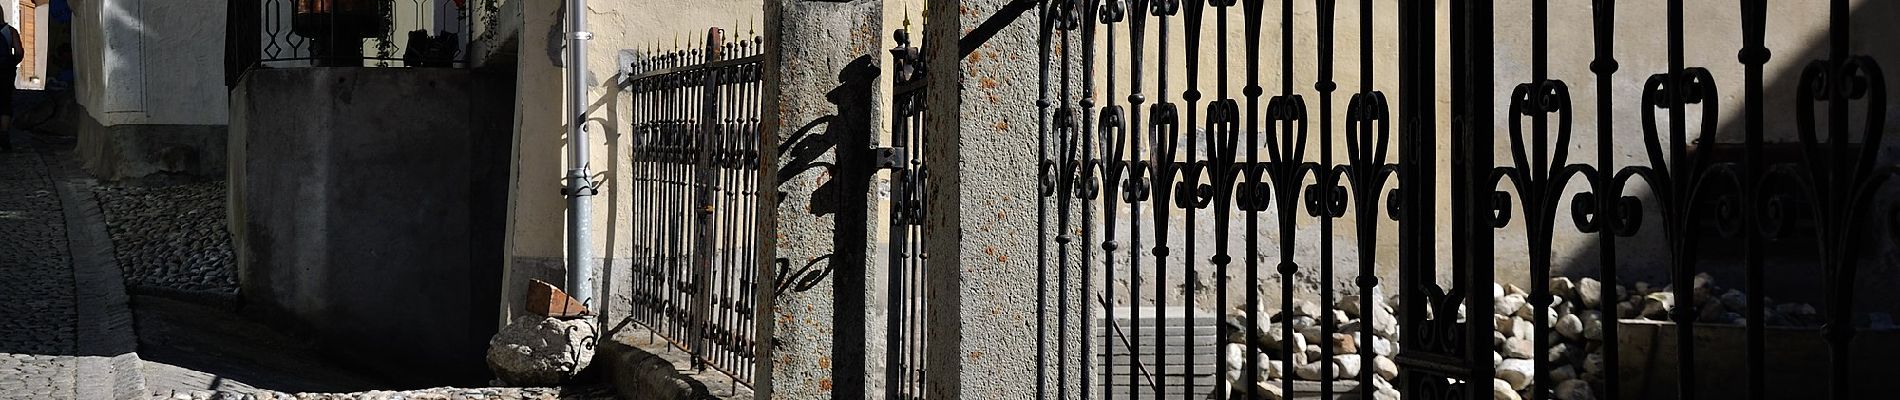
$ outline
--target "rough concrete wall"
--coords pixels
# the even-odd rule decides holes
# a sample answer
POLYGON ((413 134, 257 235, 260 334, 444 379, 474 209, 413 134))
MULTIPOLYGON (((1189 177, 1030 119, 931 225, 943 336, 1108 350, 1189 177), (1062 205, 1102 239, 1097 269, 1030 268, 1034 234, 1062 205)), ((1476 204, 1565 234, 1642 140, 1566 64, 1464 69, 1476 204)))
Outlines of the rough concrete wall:
POLYGON ((240 280, 247 303, 286 325, 311 333, 332 353, 409 385, 458 385, 484 382, 488 374, 480 357, 494 326, 489 314, 471 312, 478 303, 492 302, 497 271, 471 267, 471 247, 481 245, 469 230, 474 224, 471 147, 471 71, 442 69, 353 69, 303 68, 252 71, 235 91, 236 130, 232 136, 231 209, 240 280))
POLYGON ((98 0, 73 2, 74 55, 77 68, 76 96, 79 103, 102 125, 134 124, 223 125, 229 120, 226 88, 216 84, 222 80, 226 4, 216 0, 98 0))
POLYGON ((927 396, 932 398, 1013 399, 1036 397, 1035 347, 1036 283, 1027 277, 1036 276, 1036 181, 1022 176, 1023 167, 1037 165, 1036 116, 1032 101, 1037 98, 1036 29, 1034 15, 993 27, 983 27, 1009 0, 965 0, 950 6, 940 4, 926 12, 933 23, 926 26, 927 60, 931 73, 927 127, 937 138, 926 151, 926 162, 934 170, 926 192, 933 209, 926 218, 926 247, 933 256, 926 262, 930 306, 927 330, 956 334, 935 336, 927 346, 927 396), (978 28, 995 34, 966 57, 957 51, 959 38, 978 28))
POLYGON ((766 115, 763 135, 778 147, 763 163, 777 167, 765 172, 777 180, 776 237, 767 242, 788 267, 780 271, 827 270, 829 277, 810 286, 790 287, 776 295, 773 336, 778 342, 772 362, 774 396, 786 398, 863 397, 872 395, 869 378, 883 374, 870 363, 883 360, 882 335, 873 335, 866 328, 884 324, 870 319, 869 299, 881 297, 868 285, 883 274, 882 264, 869 263, 876 241, 867 240, 883 221, 872 219, 875 173, 872 157, 878 116, 886 111, 874 99, 888 96, 888 88, 880 86, 883 5, 881 1, 859 0, 839 3, 775 1, 767 5, 766 115))

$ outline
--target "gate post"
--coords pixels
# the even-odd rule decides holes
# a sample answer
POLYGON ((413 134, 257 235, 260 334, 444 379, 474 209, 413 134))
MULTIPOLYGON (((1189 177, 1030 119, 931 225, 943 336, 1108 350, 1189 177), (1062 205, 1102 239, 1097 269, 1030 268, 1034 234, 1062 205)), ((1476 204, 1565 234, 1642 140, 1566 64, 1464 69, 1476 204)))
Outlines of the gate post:
POLYGON ((771 316, 759 319, 760 340, 755 388, 758 398, 873 398, 872 377, 882 378, 883 335, 868 333, 869 327, 884 325, 869 299, 880 298, 871 284, 884 274, 883 266, 866 258, 876 246, 875 192, 874 127, 880 106, 876 99, 889 94, 878 83, 883 33, 882 0, 767 0, 764 5, 764 112, 761 135, 772 147, 761 149, 761 182, 776 182, 776 190, 761 190, 760 303, 773 307, 771 316))
POLYGON ((1041 57, 1035 2, 1010 0, 961 0, 932 4, 925 13, 925 62, 930 73, 925 121, 930 143, 924 154, 931 176, 924 191, 931 208, 925 220, 927 258, 925 270, 928 331, 925 391, 931 399, 1028 399, 1050 394, 1038 392, 1037 340, 1038 202, 1041 198, 1035 172, 1039 166, 1037 57, 1041 57))

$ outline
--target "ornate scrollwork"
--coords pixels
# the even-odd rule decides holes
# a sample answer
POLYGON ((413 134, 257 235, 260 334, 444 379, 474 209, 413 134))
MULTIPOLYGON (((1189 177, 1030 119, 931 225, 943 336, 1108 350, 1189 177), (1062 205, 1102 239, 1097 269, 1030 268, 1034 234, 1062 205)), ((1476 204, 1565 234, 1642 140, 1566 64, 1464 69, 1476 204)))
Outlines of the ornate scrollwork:
POLYGON ((1121 22, 1126 18, 1128 8, 1126 0, 1103 0, 1098 13, 1099 21, 1103 24, 1111 24, 1121 22))
MULTIPOLYGON (((1862 214, 1871 208, 1874 195, 1900 168, 1895 166, 1876 166, 1885 127, 1886 107, 1886 84, 1882 71, 1871 57, 1836 54, 1837 60, 1814 60, 1804 71, 1797 90, 1800 99, 1813 99, 1796 107, 1798 135, 1804 158, 1808 196, 1816 222, 1817 238, 1826 275, 1828 315, 1824 335, 1833 358, 1839 360, 1848 357, 1848 343, 1856 331, 1852 323, 1855 275, 1858 271, 1859 249, 1864 242, 1858 235, 1865 225, 1862 214), (1863 103, 1864 119, 1858 151, 1849 148, 1851 127, 1848 114, 1855 102, 1863 103), (1828 135, 1824 140, 1816 135, 1819 126, 1814 109, 1824 102, 1829 108, 1828 135)), ((1834 370, 1829 383, 1835 391, 1845 390, 1848 371, 1834 370)), ((1836 368, 1847 368, 1844 362, 1836 368)))
POLYGON ((1055 29, 1062 31, 1071 31, 1080 27, 1082 19, 1081 0, 1057 0, 1051 2, 1049 17, 1054 24, 1055 29))
POLYGON ((1158 16, 1172 16, 1177 14, 1180 9, 1180 0, 1147 0, 1149 3, 1151 15, 1158 16))

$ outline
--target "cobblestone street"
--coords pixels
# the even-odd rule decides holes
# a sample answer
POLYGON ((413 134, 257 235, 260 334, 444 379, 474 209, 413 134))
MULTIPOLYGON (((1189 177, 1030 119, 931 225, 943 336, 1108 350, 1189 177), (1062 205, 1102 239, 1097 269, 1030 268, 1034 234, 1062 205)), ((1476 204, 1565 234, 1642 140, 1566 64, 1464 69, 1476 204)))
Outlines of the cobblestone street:
POLYGON ((73 399, 76 377, 76 318, 73 275, 67 252, 67 241, 60 202, 46 167, 39 156, 28 149, 0 153, 0 314, 7 317, 0 320, 0 399, 73 399))

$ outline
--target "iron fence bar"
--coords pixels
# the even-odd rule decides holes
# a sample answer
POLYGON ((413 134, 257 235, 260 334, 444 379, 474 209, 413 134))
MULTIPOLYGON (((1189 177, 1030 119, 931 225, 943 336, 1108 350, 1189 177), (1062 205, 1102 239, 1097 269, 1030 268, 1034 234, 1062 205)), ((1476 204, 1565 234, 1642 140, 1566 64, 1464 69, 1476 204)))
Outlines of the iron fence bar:
MULTIPOLYGON (((1408 371, 1402 367, 1425 364, 1409 356, 1418 353, 1445 356, 1448 346, 1439 345, 1438 335, 1426 334, 1438 330, 1427 326, 1426 311, 1432 304, 1422 295, 1426 286, 1437 287, 1436 232, 1436 116, 1432 105, 1436 103, 1435 83, 1439 81, 1433 59, 1436 53, 1436 1, 1401 1, 1399 13, 1399 69, 1400 121, 1400 206, 1398 210, 1400 255, 1399 290, 1402 300, 1397 310, 1400 334, 1412 342, 1395 353, 1394 358, 1402 368, 1396 382, 1391 382, 1404 395, 1422 395, 1424 385, 1455 373, 1453 368, 1421 368, 1408 371)), ((1456 398, 1452 393, 1434 393, 1431 397, 1456 398)), ((1452 10, 1455 19, 1460 10, 1452 10)), ((1447 316, 1442 311, 1435 316, 1447 316)))
MULTIPOLYGON (((1334 399, 1333 366, 1333 343, 1337 321, 1333 313, 1335 280, 1334 249, 1335 215, 1331 212, 1337 176, 1331 170, 1335 164, 1333 143, 1336 133, 1333 127, 1332 95, 1336 85, 1332 80, 1334 65, 1334 38, 1336 2, 1332 0, 1317 0, 1315 4, 1317 37, 1316 44, 1317 79, 1314 88, 1318 91, 1320 147, 1319 164, 1325 168, 1317 171, 1315 184, 1308 187, 1308 215, 1318 218, 1320 234, 1320 256, 1318 270, 1320 278, 1321 327, 1320 342, 1323 380, 1320 397, 1334 399)), ((1361 337, 1370 339, 1368 318, 1371 308, 1362 307, 1361 337)), ((1365 380, 1359 385, 1362 390, 1362 398, 1372 399, 1371 380, 1365 380)), ((1361 364, 1369 366, 1373 365, 1371 357, 1361 357, 1361 364)), ((1362 5, 1361 15, 1370 15, 1370 9, 1362 5)), ((1362 76, 1368 76, 1369 70, 1362 68, 1362 76)), ((1362 65, 1369 65, 1369 59, 1361 59, 1362 65)), ((1352 121, 1349 116, 1345 123, 1351 126, 1352 121)), ((1283 387, 1284 391, 1291 391, 1293 387, 1283 387)), ((1371 349, 1369 344, 1358 349, 1371 349)), ((1368 374, 1362 374, 1361 378, 1369 378, 1368 374)))
POLYGON ((1036 393, 1040 396, 1048 396, 1048 375, 1047 345, 1050 337, 1047 332, 1049 287, 1048 247, 1049 226, 1048 221, 1049 195, 1052 190, 1050 163, 1051 158, 1048 146, 1050 101, 1049 91, 1052 36, 1055 27, 1049 18, 1048 1, 1037 1, 1036 5, 1039 34, 1037 59, 1039 79, 1037 107, 1037 146, 1039 153, 1038 178, 1039 194, 1036 198, 1037 210, 1037 289, 1036 317, 1036 393))
MULTIPOLYGON (((1093 346, 1094 330, 1093 307, 1088 305, 1086 300, 1093 291, 1094 248, 1091 244, 1096 239, 1094 209, 1089 203, 1101 194, 1100 189, 1106 187, 1106 181, 1095 181, 1095 174, 1101 172, 1103 163, 1097 159, 1095 137, 1088 130, 1096 129, 1094 93, 1097 20, 1101 4, 1099 0, 1080 0, 1082 4, 1076 25, 1082 32, 1082 81, 1079 102, 1081 107, 1080 124, 1075 128, 1080 139, 1080 164, 1078 174, 1079 187, 1075 194, 1081 213, 1081 242, 1078 246, 1081 256, 1078 297, 1077 301, 1080 305, 1080 352, 1083 356, 1079 371, 1081 399, 1090 400, 1096 391, 1092 381, 1094 361, 1088 354, 1096 350, 1093 346)), ((1109 354, 1104 340, 1103 356, 1106 361, 1109 354)), ((1113 370, 1105 362, 1104 370, 1113 370)), ((1109 397, 1104 389, 1104 398, 1109 397)), ((1103 383, 1109 382, 1104 376, 1103 383)))
MULTIPOLYGON (((1238 106, 1229 93, 1229 68, 1218 68, 1216 72, 1216 100, 1208 104, 1206 133, 1209 143, 1208 152, 1213 185, 1211 189, 1214 217, 1214 255, 1211 259, 1215 270, 1217 310, 1228 310, 1228 289, 1231 261, 1230 248, 1230 231, 1235 177, 1234 162, 1238 134, 1238 106)), ((1230 65, 1228 23, 1231 8, 1237 3, 1233 0, 1210 0, 1216 10, 1216 41, 1216 60, 1223 66, 1230 65)), ((1232 366, 1225 362, 1217 363, 1217 393, 1223 396, 1231 396, 1235 389, 1229 386, 1227 377, 1232 366)), ((1233 334, 1233 326, 1224 319, 1217 329, 1217 336, 1223 340, 1233 334)), ((1245 357, 1254 357, 1256 335, 1249 333, 1247 343, 1242 346, 1245 357)), ((1239 328, 1250 332, 1254 330, 1252 324, 1239 328)))
MULTIPOLYGON (((1057 226, 1058 258, 1058 293, 1057 308, 1058 340, 1066 339, 1069 334, 1070 300, 1070 244, 1075 241, 1072 229, 1076 182, 1076 136, 1082 134, 1074 120, 1072 76, 1073 60, 1071 34, 1079 21, 1074 21, 1075 1, 1053 1, 1045 7, 1055 7, 1046 20, 1061 38, 1059 97, 1054 118, 1058 137, 1055 164, 1051 169, 1057 174, 1057 184, 1053 191, 1044 195, 1056 199, 1059 222, 1057 226)), ((1062 342, 1058 347, 1058 399, 1069 399, 1069 345, 1062 342)), ((1084 385, 1078 389, 1086 392, 1093 389, 1084 385)), ((1086 336, 1093 332, 1082 332, 1086 336)), ((1088 264, 1080 264, 1086 269, 1088 264)))
MULTIPOLYGON (((1105 105, 1102 112, 1099 131, 1103 156, 1103 188, 1113 191, 1102 195, 1104 226, 1102 247, 1104 260, 1103 289, 1106 298, 1102 301, 1107 322, 1112 325, 1116 314, 1112 306, 1115 298, 1113 278, 1115 267, 1114 257, 1120 246, 1115 240, 1116 205, 1121 184, 1121 167, 1127 128, 1123 121, 1123 109, 1113 100, 1116 95, 1116 76, 1114 68, 1109 68, 1106 77, 1105 105)), ((1103 3, 1102 21, 1104 25, 1120 22, 1125 16, 1124 4, 1114 0, 1108 0, 1103 3)), ((1107 65, 1115 65, 1115 30, 1110 28, 1105 36, 1108 44, 1105 48, 1107 65)), ((1115 360, 1112 343, 1105 339, 1103 344, 1104 366, 1112 366, 1115 360)), ((1112 367, 1104 367, 1104 384, 1113 385, 1112 367)), ((1104 389, 1103 399, 1114 399, 1113 392, 1104 389)), ((1129 387, 1137 387, 1131 376, 1129 387)), ((1131 366, 1135 363, 1131 354, 1131 366)))
MULTIPOLYGON (((1156 399, 1167 398, 1166 375, 1167 335, 1165 329, 1168 320, 1167 295, 1169 214, 1168 194, 1173 185, 1174 161, 1179 136, 1177 106, 1168 100, 1169 18, 1178 11, 1178 0, 1154 0, 1148 12, 1156 18, 1158 39, 1156 63, 1157 67, 1156 86, 1157 100, 1150 108, 1148 130, 1150 183, 1144 182, 1141 198, 1153 201, 1154 245, 1152 249, 1155 281, 1154 298, 1155 363, 1158 373, 1162 375, 1160 384, 1156 388, 1156 399)), ((1185 385, 1192 385, 1192 352, 1185 352, 1186 365, 1185 385)), ((1192 338, 1192 330, 1183 333, 1184 338, 1192 338)), ((1134 46, 1144 46, 1143 41, 1135 40, 1134 46)), ((1184 340, 1190 347, 1192 341, 1184 340)), ((1140 80, 1137 73, 1137 87, 1140 80)))
MULTIPOLYGON (((1454 204, 1455 219, 1465 227, 1454 240, 1465 244, 1463 258, 1455 262, 1465 275, 1462 288, 1454 288, 1452 293, 1470 293, 1469 310, 1491 310, 1495 299, 1476 293, 1495 281, 1494 222, 1498 208, 1494 203, 1495 191, 1482 184, 1493 169, 1493 129, 1489 121, 1493 121, 1494 56, 1492 4, 1488 1, 1470 0, 1454 0, 1454 15, 1465 20, 1453 22, 1453 57, 1465 61, 1453 64, 1453 107, 1463 104, 1464 133, 1454 126, 1454 135, 1462 137, 1454 140, 1454 189, 1464 192, 1464 205, 1454 204), (1463 85, 1456 81, 1464 77, 1463 85)), ((1491 339, 1482 333, 1495 331, 1494 320, 1489 318, 1467 318, 1468 323, 1463 333, 1467 340, 1463 355, 1468 368, 1464 387, 1471 399, 1479 400, 1492 396, 1479 385, 1494 378, 1494 368, 1487 368, 1494 347, 1491 339)), ((1434 317, 1447 318, 1456 313, 1455 306, 1435 308, 1434 317)))
MULTIPOLYGON (((1595 57, 1589 69, 1597 76, 1597 122, 1598 173, 1591 178, 1596 207, 1594 218, 1583 231, 1596 230, 1599 253, 1599 273, 1602 279, 1600 313, 1608 322, 1602 324, 1603 338, 1618 338, 1619 323, 1614 322, 1619 318, 1617 306, 1621 301, 1617 296, 1618 279, 1617 240, 1623 230, 1618 225, 1623 225, 1620 204, 1634 202, 1636 198, 1619 196, 1620 191, 1607 172, 1616 169, 1613 89, 1611 83, 1618 68, 1615 56, 1615 18, 1616 0, 1596 0, 1592 9, 1595 57)), ((1605 366, 1618 366, 1620 359, 1620 340, 1605 340, 1600 353, 1605 366)), ((1620 396, 1620 368, 1609 367, 1603 370, 1608 376, 1604 379, 1603 394, 1611 397, 1620 396)), ((1588 204, 1590 199, 1580 197, 1574 202, 1588 204)))
POLYGON ((1886 82, 1882 70, 1872 57, 1850 53, 1852 8, 1847 1, 1836 0, 1829 3, 1829 58, 1824 61, 1814 61, 1804 70, 1797 92, 1797 117, 1806 183, 1815 216, 1820 257, 1826 272, 1826 324, 1822 330, 1830 355, 1829 396, 1837 399, 1850 398, 1849 379, 1852 373, 1849 347, 1856 332, 1853 316, 1855 293, 1854 279, 1858 271, 1862 241, 1859 237, 1867 218, 1862 213, 1873 206, 1872 196, 1889 180, 1900 174, 1900 165, 1877 165, 1886 119, 1886 82), (1857 150, 1850 147, 1849 101, 1862 101, 1865 105, 1862 137, 1857 150), (1802 101, 1827 102, 1827 133, 1825 146, 1817 136, 1814 105, 1802 101))
MULTIPOLYGON (((1186 277, 1190 282, 1186 284, 1185 297, 1187 316, 1187 332, 1190 339, 1197 328, 1193 314, 1196 309, 1196 289, 1200 275, 1196 266, 1201 262, 1197 255, 1197 211, 1208 206, 1203 197, 1210 193, 1200 181, 1206 167, 1199 159, 1198 150, 1191 130, 1198 126, 1199 88, 1199 56, 1205 0, 1189 0, 1183 22, 1187 34, 1184 55, 1186 66, 1186 88, 1181 97, 1187 103, 1185 127, 1190 130, 1187 145, 1185 162, 1175 167, 1184 174, 1183 181, 1175 186, 1173 192, 1163 192, 1174 195, 1174 205, 1184 210, 1183 235, 1185 242, 1186 277)), ((1193 356, 1197 353, 1193 339, 1188 341, 1186 362, 1188 366, 1185 392, 1191 397, 1198 394, 1194 380, 1196 363, 1193 356)), ((1225 375, 1215 375, 1217 380, 1225 380, 1225 375)), ((1221 350, 1217 341, 1214 349, 1221 350)), ((1164 185, 1164 190, 1170 186, 1164 185)))
MULTIPOLYGON (((1765 398, 1766 359, 1765 354, 1765 242, 1760 227, 1762 210, 1760 181, 1765 175, 1763 152, 1764 143, 1763 66, 1771 56, 1765 45, 1766 15, 1766 0, 1742 0, 1740 4, 1743 46, 1738 52, 1738 61, 1744 65, 1744 168, 1740 190, 1745 259, 1745 283, 1747 291, 1746 328, 1746 344, 1749 399, 1758 400, 1765 398)), ((1616 365, 1613 358, 1605 357, 1606 365, 1616 365)), ((1614 330, 1605 330, 1606 337, 1614 337, 1614 330)), ((1606 355, 1614 352, 1614 346, 1605 349, 1606 355)), ((1606 388, 1606 393, 1619 393, 1606 388)))

